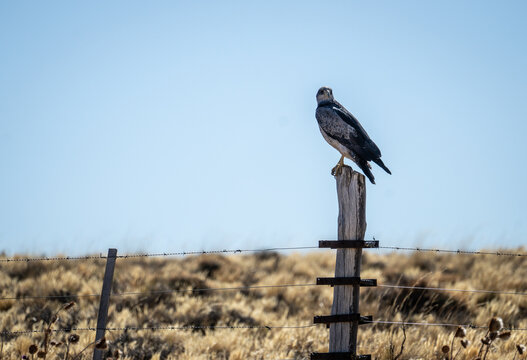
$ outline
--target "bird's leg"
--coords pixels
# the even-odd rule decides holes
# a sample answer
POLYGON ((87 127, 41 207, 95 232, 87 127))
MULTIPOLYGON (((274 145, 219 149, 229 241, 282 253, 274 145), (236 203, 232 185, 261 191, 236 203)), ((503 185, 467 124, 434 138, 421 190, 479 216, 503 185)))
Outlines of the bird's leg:
POLYGON ((344 167, 344 156, 341 156, 340 160, 339 161, 335 167, 331 170, 331 174, 334 176, 339 176, 342 170, 343 165, 344 167))

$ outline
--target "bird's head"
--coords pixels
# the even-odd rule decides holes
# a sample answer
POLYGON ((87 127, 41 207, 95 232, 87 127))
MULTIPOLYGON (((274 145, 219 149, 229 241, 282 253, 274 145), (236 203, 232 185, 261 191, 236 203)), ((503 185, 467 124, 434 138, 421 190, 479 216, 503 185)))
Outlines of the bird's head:
POLYGON ((316 97, 318 105, 319 104, 324 101, 333 101, 334 99, 332 92, 332 89, 328 87, 321 87, 318 91, 316 97))

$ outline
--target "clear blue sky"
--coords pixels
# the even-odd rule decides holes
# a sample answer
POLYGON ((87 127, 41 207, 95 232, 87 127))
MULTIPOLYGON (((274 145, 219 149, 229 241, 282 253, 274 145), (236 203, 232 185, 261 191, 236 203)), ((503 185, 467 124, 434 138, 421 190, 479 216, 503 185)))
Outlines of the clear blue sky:
POLYGON ((526 147, 527 93, 527 3, 523 1, 355 1, 328 2, 302 1, 196 1, 89 1, 4 1, 0 3, 0 248, 11 254, 17 252, 78 254, 104 251, 114 245, 121 252, 207 249, 241 247, 316 245, 316 240, 336 238, 337 214, 335 182, 330 172, 340 155, 323 140, 314 117, 316 91, 322 85, 332 86, 335 97, 357 117, 380 148, 393 176, 374 167, 377 185, 368 185, 367 237, 374 236, 386 245, 427 245, 453 248, 508 247, 524 245, 527 233, 526 147))

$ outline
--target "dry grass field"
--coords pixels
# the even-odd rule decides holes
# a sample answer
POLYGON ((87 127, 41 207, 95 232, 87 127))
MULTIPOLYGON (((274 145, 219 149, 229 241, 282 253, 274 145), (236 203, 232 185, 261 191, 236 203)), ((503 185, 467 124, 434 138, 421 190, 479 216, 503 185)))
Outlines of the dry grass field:
MULTIPOLYGON (((108 327, 219 326, 253 326, 312 325, 313 315, 329 315, 332 301, 332 288, 325 286, 269 288, 239 291, 213 291, 205 292, 141 294, 111 297, 108 327)), ((117 260, 113 291, 117 293, 172 289, 217 288, 262 285, 314 283, 317 276, 333 276, 335 251, 282 255, 275 253, 221 256, 213 255, 178 258, 138 258, 117 260)), ((96 326, 98 297, 80 296, 99 293, 104 269, 104 260, 17 262, 0 263, 0 281, 1 297, 42 295, 47 296, 68 295, 64 298, 48 299, 0 300, 0 331, 17 331, 96 326), (71 300, 76 304, 68 310, 59 310, 71 300), (59 319, 52 323, 57 310, 59 319)), ((106 357, 132 359, 308 359, 310 352, 327 352, 328 331, 323 325, 296 329, 266 329, 141 330, 107 331, 106 357)), ((363 278, 377 278, 380 284, 393 284, 466 289, 485 289, 527 292, 527 259, 523 257, 451 255, 423 253, 411 254, 396 253, 383 255, 368 250, 363 262, 363 278)), ((415 291, 379 287, 362 289, 361 314, 372 314, 375 320, 487 325, 493 316, 501 316, 506 327, 527 328, 527 296, 435 291, 415 291)), ((467 329, 466 338, 453 338, 456 327, 430 326, 406 326, 403 333, 402 326, 361 325, 359 332, 359 353, 371 353, 374 359, 438 359, 451 358, 440 351, 444 345, 451 346, 453 339, 456 359, 476 359, 487 329, 467 329), (465 350, 460 343, 462 339, 470 341, 465 350), (405 341, 402 354, 398 357, 404 337, 405 341)), ((74 331, 80 338, 67 345, 72 333, 52 332, 49 341, 46 359, 89 359, 91 355, 94 331, 74 331)), ((2 359, 38 358, 30 353, 30 345, 35 344, 42 350, 44 333, 31 333, 22 335, 2 334, 2 359)), ((487 359, 521 359, 527 355, 517 352, 517 345, 527 343, 527 331, 513 331, 509 339, 505 332, 488 346, 487 359)))

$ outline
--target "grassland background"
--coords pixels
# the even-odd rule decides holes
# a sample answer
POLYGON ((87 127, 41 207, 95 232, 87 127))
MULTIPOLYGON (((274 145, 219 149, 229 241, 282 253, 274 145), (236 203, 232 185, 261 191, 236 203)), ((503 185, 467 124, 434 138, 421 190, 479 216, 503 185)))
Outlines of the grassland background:
MULTIPOLYGON (((143 294, 111 297, 108 327, 259 325, 311 325, 313 316, 330 314, 333 288, 324 286, 305 287, 272 288, 243 291, 217 291, 194 293, 143 294)), ((251 255, 207 255, 178 258, 146 258, 118 259, 115 271, 113 291, 117 293, 152 290, 231 287, 236 286, 313 283, 317 277, 334 275, 335 251, 296 254, 263 253, 251 255)), ((326 352, 329 332, 324 326, 297 329, 210 329, 202 330, 113 331, 106 334, 109 344, 108 354, 116 350, 126 359, 307 359, 312 351, 326 352)), ((527 292, 527 257, 416 253, 412 254, 394 253, 382 255, 370 250, 363 258, 363 278, 377 278, 380 284, 392 284, 469 289, 485 289, 527 292)), ((361 314, 372 314, 375 320, 385 320, 486 325, 492 316, 502 316, 506 326, 527 328, 527 297, 523 296, 378 288, 366 288, 361 293, 361 314)), ((104 260, 15 262, 0 263, 0 281, 1 297, 43 295, 99 294, 104 270, 104 260)), ((40 330, 50 321, 52 316, 65 302, 76 300, 75 308, 63 312, 54 327, 96 327, 98 297, 70 297, 53 299, 0 300, 0 331, 40 330)), ((405 329, 407 338, 401 359, 442 359, 441 346, 450 343, 455 328, 409 326, 405 329)), ((391 359, 390 346, 398 353, 403 337, 401 326, 362 325, 359 331, 359 353, 371 353, 375 359, 391 359)), ((18 359, 27 354, 30 344, 41 344, 43 333, 17 335, 3 335, 3 359, 18 359)), ((508 341, 497 341, 486 359, 513 359, 516 345, 527 343, 527 332, 516 331, 508 341)), ((473 344, 459 353, 457 359, 475 359, 485 329, 468 329, 468 338, 473 344)), ((72 347, 73 352, 77 352, 94 340, 94 332, 81 331, 79 343, 72 347)), ((64 358, 65 345, 50 348, 48 359, 64 358)), ((66 333, 55 333, 52 339, 65 343, 66 333)))

